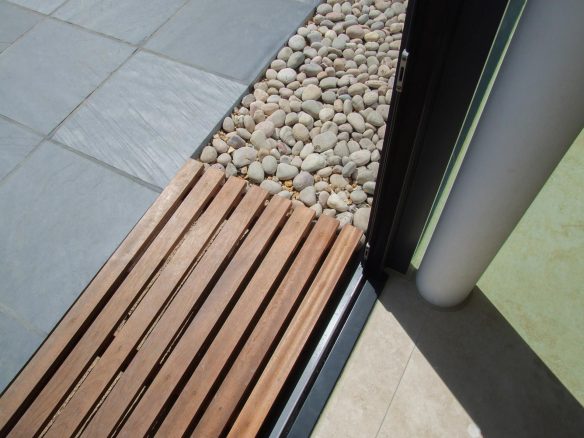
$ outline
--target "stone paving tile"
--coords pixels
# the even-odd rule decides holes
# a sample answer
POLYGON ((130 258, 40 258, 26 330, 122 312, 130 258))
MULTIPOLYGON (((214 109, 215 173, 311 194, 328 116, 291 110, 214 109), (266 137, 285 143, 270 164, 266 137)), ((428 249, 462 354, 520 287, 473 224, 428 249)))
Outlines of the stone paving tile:
POLYGON ((46 20, 40 23, 0 55, 0 113, 45 134, 49 133, 113 71, 129 56, 134 49, 127 45, 87 32, 68 24, 51 20, 46 20))
MULTIPOLYGON (((49 332, 81 292, 156 197, 157 193, 105 167, 53 143, 44 142, 38 147, 24 164, 0 184, 0 279, 0 301, 41 331, 49 332)), ((4 333, 0 333, 1 342, 6 342, 4 333)))
POLYGON ((14 41, 40 21, 42 17, 34 13, 30 12, 6 2, 0 2, 0 54, 14 42, 14 41))
POLYGON ((42 13, 45 14, 49 14, 65 2, 67 0, 10 0, 11 2, 42 13))
POLYGON ((250 84, 265 67, 278 50, 308 15, 312 8, 312 4, 289 0, 192 0, 149 39, 146 47, 176 59, 250 84))
POLYGON ((44 339, 44 335, 35 332, 21 323, 6 312, 0 304, 0 392, 2 392, 8 384, 15 376, 44 339))
POLYGON ((220 122, 245 89, 244 85, 141 51, 124 65, 61 126, 54 136, 59 141, 152 184, 164 187, 180 166, 201 144, 220 122))
POLYGON ((42 139, 41 137, 30 132, 14 123, 0 119, 0 181, 25 158, 35 146, 39 144, 42 139))
POLYGON ((140 43, 149 36, 179 9, 188 0, 70 0, 53 15, 66 21, 136 44, 140 43))

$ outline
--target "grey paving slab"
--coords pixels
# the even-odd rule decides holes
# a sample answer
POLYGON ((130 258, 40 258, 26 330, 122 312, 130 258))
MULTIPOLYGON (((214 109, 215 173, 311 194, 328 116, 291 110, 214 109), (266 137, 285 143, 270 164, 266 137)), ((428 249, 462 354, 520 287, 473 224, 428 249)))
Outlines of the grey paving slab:
POLYGON ((42 16, 25 10, 9 3, 4 2, 0 2, 0 54, 14 42, 14 41, 31 28, 42 19, 42 16))
POLYGON ((289 0, 192 0, 148 40, 146 47, 178 60, 249 83, 253 81, 285 42, 291 33, 295 31, 312 9, 312 4, 289 0))
POLYGON ((146 52, 140 52, 127 62, 68 119, 54 135, 57 140, 139 178, 163 188, 188 156, 193 154, 201 143, 221 120, 245 89, 243 85, 146 52))
POLYGON ((48 333, 81 292, 156 197, 157 193, 103 166, 53 143, 45 142, 38 147, 21 167, 4 180, 0 187, 0 276, 0 302, 22 316, 33 326, 48 333))
POLYGON ((10 0, 11 2, 42 13, 45 14, 49 14, 57 8, 67 0, 10 0))
POLYGON ((85 31, 68 24, 48 19, 40 23, 0 55, 0 113, 43 133, 48 133, 54 128, 131 54, 134 49, 130 46, 85 31))
POLYGON ((324 2, 321 0, 288 0, 290 1, 294 1, 311 5, 314 7, 318 6, 321 2, 324 2))
POLYGON ((59 18, 82 26, 132 43, 137 44, 149 36, 179 9, 188 0, 70 0, 53 15, 59 18))
POLYGON ((42 342, 44 340, 44 336, 34 332, 7 313, 0 304, 0 392, 2 392, 8 384, 15 376, 42 342))
POLYGON ((0 181, 25 158, 35 146, 39 144, 42 138, 13 123, 0 118, 0 181))

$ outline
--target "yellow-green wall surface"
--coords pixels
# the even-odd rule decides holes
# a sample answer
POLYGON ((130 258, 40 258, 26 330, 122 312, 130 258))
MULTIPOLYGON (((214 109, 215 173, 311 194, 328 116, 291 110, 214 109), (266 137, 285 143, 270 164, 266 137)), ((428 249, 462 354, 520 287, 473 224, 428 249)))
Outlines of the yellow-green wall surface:
POLYGON ((531 347, 577 399, 584 405, 584 131, 582 131, 480 280, 479 287, 531 347))
MULTIPOLYGON (((546 364, 580 403, 584 406, 584 129, 568 151, 480 280, 478 286, 526 342, 546 364)), ((445 203, 462 160, 460 155, 443 192, 437 202, 437 206, 412 261, 413 268, 418 268, 445 203)))
MULTIPOLYGON (((527 343, 583 406, 584 404, 584 129, 572 145, 478 283, 479 287, 527 343)), ((508 29, 500 35, 499 50, 492 50, 491 56, 498 65, 483 72, 485 82, 475 96, 480 105, 468 114, 471 123, 462 130, 459 149, 452 158, 453 164, 443 183, 443 187, 412 261, 412 266, 418 269, 470 143, 473 134, 504 56, 503 41, 510 41, 513 31, 508 29)), ((507 10, 511 19, 519 19, 524 1, 514 1, 507 10)))

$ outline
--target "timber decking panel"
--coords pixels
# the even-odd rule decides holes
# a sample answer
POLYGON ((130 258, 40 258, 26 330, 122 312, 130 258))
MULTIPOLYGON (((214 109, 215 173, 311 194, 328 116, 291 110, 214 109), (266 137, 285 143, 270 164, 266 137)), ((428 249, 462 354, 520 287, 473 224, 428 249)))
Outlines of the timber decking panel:
MULTIPOLYGON (((63 437, 73 433, 115 375, 137 344, 184 275, 202 250, 215 229, 219 226, 245 187, 243 180, 231 179, 226 183, 206 211, 188 232, 184 240, 151 287, 119 331, 110 345, 60 414, 48 432, 47 437, 63 437)), ((244 220, 251 220, 261 202, 256 201, 252 206, 251 216, 246 210, 239 217, 244 220)), ((244 222, 237 231, 242 234, 248 222, 244 222)), ((241 202, 242 211, 247 209, 249 203, 241 202)))
POLYGON ((223 180, 222 173, 214 169, 206 172, 175 212, 122 283, 59 368, 25 412, 11 432, 15 436, 33 436, 41 430, 62 402, 67 394, 90 365, 101 346, 113 333, 118 324, 146 285, 187 230, 204 208, 209 200, 216 192, 223 180))
MULTIPOLYGON (((168 346, 190 312, 200 298, 220 267, 225 256, 221 257, 225 244, 234 245, 237 239, 231 239, 228 234, 233 233, 231 229, 232 224, 228 223, 219 235, 200 262, 195 268, 175 298, 137 354, 134 361, 130 364, 102 406, 85 431, 84 436, 97 436, 110 433, 130 403, 154 368, 159 362, 168 346)), ((247 226, 253 216, 240 211, 242 217, 235 216, 230 219, 237 229, 235 234, 241 235, 245 229, 240 229, 238 221, 244 219, 243 225, 247 226)), ((266 197, 261 193, 257 195, 256 190, 250 190, 241 206, 247 209, 247 205, 251 204, 254 213, 257 208, 254 202, 248 198, 258 197, 263 201, 266 197)))
POLYGON ((173 213, 191 188, 202 174, 203 166, 194 160, 188 160, 132 230, 74 304, 24 368, 6 390, 0 399, 0 431, 4 431, 23 404, 34 392, 74 341, 82 328, 105 299, 112 293, 115 286, 132 264, 136 262, 173 213))
POLYGON ((345 226, 336 240, 332 248, 289 326, 245 403, 228 435, 230 437, 256 436, 270 410, 292 370, 331 296, 359 241, 361 233, 357 228, 345 226))
MULTIPOLYGON (((245 289, 239 300, 188 381, 165 420, 159 432, 160 436, 181 436, 188 428, 192 420, 199 411, 208 393, 239 343, 252 320, 269 294, 273 286, 306 233, 314 215, 312 210, 303 208, 295 210, 245 289)), ((190 343, 188 336, 184 336, 177 348, 187 349, 190 343)), ((128 437, 138 422, 139 415, 134 415, 136 421, 126 428, 128 437)), ((181 369, 178 365, 170 361, 166 364, 171 370, 181 369)), ((146 396, 150 394, 152 399, 156 398, 156 387, 152 386, 146 396)), ((141 412, 137 409, 134 413, 144 415, 146 410, 141 412)))
POLYGON ((57 437, 72 436, 180 436, 193 433, 197 436, 246 436, 258 433, 332 296, 342 274, 359 243, 361 232, 349 225, 337 234, 338 220, 323 216, 314 224, 314 212, 278 196, 269 197, 264 190, 233 177, 224 182, 223 173, 213 168, 202 173, 203 166, 190 159, 112 256, 30 362, 0 399, 1 435, 57 437))
POLYGON ((193 436, 218 436, 222 435, 231 418, 257 372, 266 358, 286 321, 291 317, 297 303, 302 296, 304 289, 316 270, 322 257, 329 246, 338 226, 337 221, 327 216, 321 216, 315 226, 302 249, 277 290, 239 355, 235 361, 214 397, 207 407, 194 432, 193 436))

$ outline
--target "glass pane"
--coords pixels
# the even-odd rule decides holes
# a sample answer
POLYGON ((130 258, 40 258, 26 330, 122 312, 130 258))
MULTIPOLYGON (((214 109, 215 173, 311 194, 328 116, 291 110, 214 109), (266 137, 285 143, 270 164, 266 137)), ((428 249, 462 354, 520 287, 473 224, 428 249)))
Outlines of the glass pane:
POLYGON ((413 256, 411 264, 415 269, 419 268, 422 259, 435 228, 467 150, 495 79, 524 7, 526 0, 510 0, 493 43, 479 82, 459 135, 454 149, 430 214, 426 224, 424 232, 413 256))

